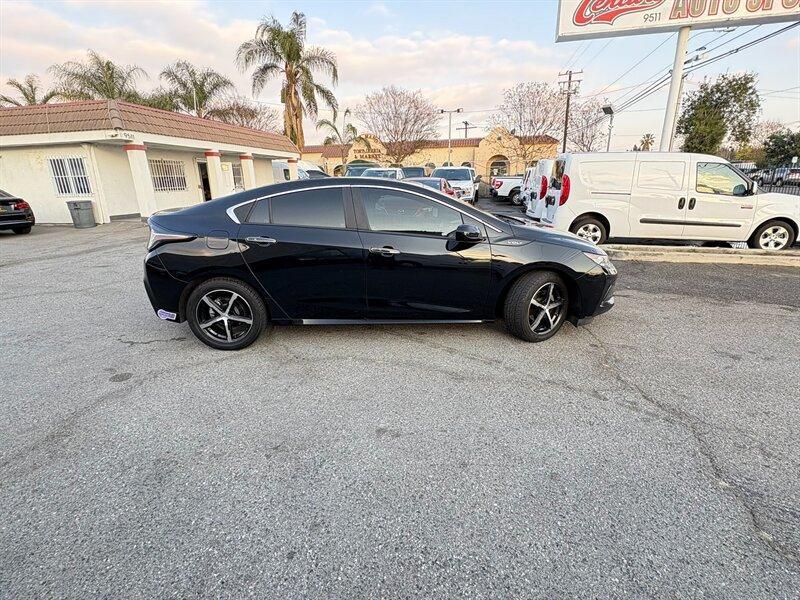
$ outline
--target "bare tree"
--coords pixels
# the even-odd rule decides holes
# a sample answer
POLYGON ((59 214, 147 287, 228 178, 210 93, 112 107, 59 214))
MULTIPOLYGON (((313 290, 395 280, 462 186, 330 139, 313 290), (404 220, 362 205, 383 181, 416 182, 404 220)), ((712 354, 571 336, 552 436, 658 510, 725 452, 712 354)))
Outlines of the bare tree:
POLYGON ((606 124, 602 117, 602 102, 596 99, 589 99, 582 101, 574 98, 570 113, 568 136, 568 145, 572 150, 580 152, 594 152, 600 150, 607 139, 606 124))
POLYGON ((497 107, 498 111, 490 120, 492 125, 502 127, 516 136, 516 141, 513 137, 499 141, 509 159, 527 165, 540 155, 541 136, 548 135, 557 136, 562 122, 564 98, 555 86, 541 82, 523 82, 503 91, 503 102, 497 107))
POLYGON ((211 118, 230 124, 271 132, 277 132, 279 127, 279 116, 277 111, 262 104, 250 101, 246 98, 233 95, 220 101, 212 107, 214 111, 210 111, 211 118))
POLYGON ((400 164, 403 160, 423 147, 426 141, 437 136, 436 122, 438 114, 436 107, 422 96, 421 91, 409 91, 393 86, 389 86, 366 96, 364 102, 356 108, 355 114, 369 132, 378 137, 385 146, 388 157, 396 164, 400 164))

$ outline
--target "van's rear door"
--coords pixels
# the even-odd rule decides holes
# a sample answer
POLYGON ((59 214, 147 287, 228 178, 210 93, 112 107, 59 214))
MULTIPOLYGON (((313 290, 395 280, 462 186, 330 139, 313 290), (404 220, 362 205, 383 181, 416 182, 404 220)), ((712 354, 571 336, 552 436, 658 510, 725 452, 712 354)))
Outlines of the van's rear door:
POLYGON ((673 239, 682 237, 687 213, 687 192, 689 176, 689 157, 671 154, 654 155, 639 154, 632 189, 629 215, 630 237, 649 238, 647 237, 673 239))

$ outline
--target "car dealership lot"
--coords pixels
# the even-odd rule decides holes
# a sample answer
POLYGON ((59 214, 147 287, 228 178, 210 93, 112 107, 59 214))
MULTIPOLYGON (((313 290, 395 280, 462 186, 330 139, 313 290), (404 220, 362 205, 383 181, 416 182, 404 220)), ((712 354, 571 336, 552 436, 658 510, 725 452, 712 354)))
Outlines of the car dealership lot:
POLYGON ((141 283, 147 229, 139 223, 117 223, 87 231, 41 226, 25 237, 0 233, 0 298, 4 307, 2 404, 0 419, 0 597, 178 596, 373 597, 639 596, 792 597, 800 586, 800 406, 800 273, 798 269, 619 262, 618 305, 585 328, 566 327, 546 344, 528 345, 509 336, 501 325, 279 328, 238 354, 214 351, 194 340, 187 326, 161 322, 154 316, 141 283))

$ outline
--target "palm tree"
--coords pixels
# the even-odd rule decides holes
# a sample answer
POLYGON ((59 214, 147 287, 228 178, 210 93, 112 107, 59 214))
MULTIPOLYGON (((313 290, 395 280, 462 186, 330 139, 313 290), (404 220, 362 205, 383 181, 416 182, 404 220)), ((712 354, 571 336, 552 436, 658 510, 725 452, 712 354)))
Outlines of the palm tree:
POLYGON ((59 65, 51 66, 50 71, 59 79, 58 96, 66 100, 115 99, 119 99, 136 102, 142 98, 135 88, 138 78, 147 76, 144 70, 134 65, 119 65, 101 56, 93 50, 88 50, 88 62, 69 61, 59 65))
POLYGON ((57 92, 53 90, 48 91, 39 96, 41 89, 38 77, 33 74, 28 74, 22 82, 15 79, 7 79, 7 85, 15 89, 19 92, 21 99, 19 99, 4 95, 0 95, 0 105, 19 106, 41 104, 45 104, 57 96, 57 92))
POLYGON ((328 134, 323 141, 323 145, 337 145, 340 149, 341 162, 343 169, 346 164, 348 152, 353 143, 360 142, 370 149, 369 138, 358 134, 356 127, 351 123, 345 122, 351 113, 349 108, 344 111, 343 118, 343 130, 340 131, 334 121, 326 119, 322 119, 317 122, 316 127, 318 130, 322 128, 326 129, 328 134))
POLYGON ((640 141, 640 151, 650 151, 653 146, 655 142, 654 134, 650 133, 645 133, 640 141))
POLYGON ((214 106, 226 92, 230 91, 235 87, 231 80, 210 68, 199 70, 187 61, 181 60, 162 70, 160 77, 168 83, 167 97, 171 95, 178 109, 202 118, 214 117, 216 110, 214 106))
POLYGON ((297 145, 302 148, 305 144, 302 122, 304 114, 316 119, 319 107, 317 97, 332 110, 336 119, 337 103, 331 90, 314 81, 314 71, 319 71, 330 77, 335 86, 339 80, 335 55, 324 48, 306 47, 306 19, 304 13, 292 12, 289 27, 285 29, 274 17, 264 17, 258 26, 254 38, 241 44, 237 52, 237 62, 241 70, 256 66, 252 76, 252 87, 254 95, 260 93, 268 81, 274 77, 282 76, 281 101, 284 105, 284 133, 297 145))

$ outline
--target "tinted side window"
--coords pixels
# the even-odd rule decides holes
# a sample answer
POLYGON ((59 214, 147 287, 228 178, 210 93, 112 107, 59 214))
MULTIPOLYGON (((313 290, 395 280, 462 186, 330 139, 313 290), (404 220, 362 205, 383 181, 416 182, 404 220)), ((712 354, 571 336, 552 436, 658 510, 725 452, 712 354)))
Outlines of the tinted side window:
POLYGON ((319 189, 302 191, 272 197, 270 201, 271 209, 271 220, 272 224, 334 228, 345 228, 345 217, 342 188, 321 188, 319 189))
POLYGON ((370 228, 375 231, 379 231, 446 236, 462 224, 461 213, 431 200, 397 191, 366 188, 361 188, 360 191, 370 228))
POLYGON ((683 162, 644 161, 640 163, 637 184, 640 188, 658 189, 674 191, 678 191, 683 189, 683 185, 685 166, 683 162))
POLYGON ((697 163, 697 169, 696 192, 738 196, 742 196, 746 193, 747 187, 747 182, 727 164, 705 162, 707 163, 697 163))
MULTIPOLYGON (((261 199, 256 202, 247 218, 247 223, 264 224, 269 223, 269 199, 261 199)), ((250 208, 249 204, 247 207, 250 208)))

